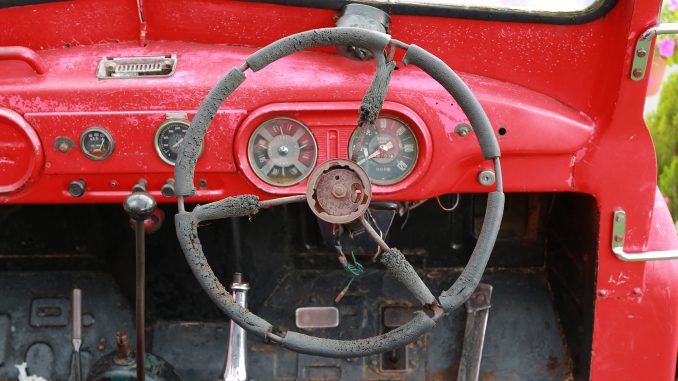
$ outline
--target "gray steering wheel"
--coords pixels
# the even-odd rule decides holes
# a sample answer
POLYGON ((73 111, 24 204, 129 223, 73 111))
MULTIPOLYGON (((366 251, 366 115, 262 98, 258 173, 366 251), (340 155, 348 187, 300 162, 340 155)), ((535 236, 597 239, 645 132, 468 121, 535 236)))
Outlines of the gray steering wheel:
POLYGON ((294 351, 314 355, 341 358, 365 356, 390 351, 408 344, 432 329, 441 317, 460 306, 470 297, 480 281, 495 242, 504 210, 504 200, 499 145, 485 112, 473 94, 458 76, 444 62, 418 46, 402 43, 385 34, 358 28, 340 27, 313 30, 292 35, 274 42, 250 55, 240 67, 234 68, 220 80, 203 101, 188 130, 179 151, 175 169, 175 188, 179 210, 175 217, 177 236, 188 263, 201 286, 217 306, 231 319, 250 333, 294 351), (417 66, 442 85, 455 99, 470 121, 480 146, 484 159, 493 161, 496 177, 496 190, 489 193, 485 217, 476 246, 463 272, 450 288, 442 292, 436 299, 401 252, 395 248, 391 248, 373 232, 362 216, 372 195, 369 180, 360 167, 349 161, 334 159, 320 165, 311 174, 306 194, 262 201, 255 195, 234 196, 212 203, 196 206, 190 213, 184 209, 184 198, 195 195, 194 178, 195 166, 203 147, 205 134, 220 105, 246 80, 245 72, 249 69, 256 72, 279 59, 301 50, 323 46, 354 46, 372 51, 377 63, 376 74, 361 106, 359 128, 374 122, 383 104, 389 81, 395 64, 390 61, 396 48, 406 49, 403 63, 417 66), (423 306, 407 324, 381 335, 357 340, 335 340, 315 337, 288 330, 284 332, 235 302, 231 295, 214 274, 204 255, 198 235, 198 225, 203 221, 256 214, 261 209, 292 202, 308 202, 314 213, 320 218, 336 223, 345 223, 359 219, 384 251, 380 260, 390 274, 412 293, 423 306), (338 188, 324 186, 322 179, 335 171, 340 171, 351 183, 353 192, 347 201, 344 193, 336 192, 338 188), (327 197, 339 202, 328 208, 327 197))

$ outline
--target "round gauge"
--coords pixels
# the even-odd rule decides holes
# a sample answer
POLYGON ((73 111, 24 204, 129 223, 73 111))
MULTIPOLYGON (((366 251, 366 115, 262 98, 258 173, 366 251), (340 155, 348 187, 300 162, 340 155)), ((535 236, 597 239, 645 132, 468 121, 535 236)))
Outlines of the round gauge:
POLYGON ((175 165, 178 155, 179 148, 190 125, 190 122, 186 120, 167 120, 161 124, 156 132, 154 140, 155 148, 160 158, 166 163, 173 166, 175 165))
POLYGON ((114 152, 114 141, 110 133, 102 127, 89 127, 81 134, 80 141, 80 147, 87 158, 94 160, 103 160, 109 157, 114 152))
POLYGON ((303 123, 287 118, 276 118, 267 121, 257 127, 250 137, 248 147, 248 158, 251 166, 258 177, 269 184, 277 186, 289 186, 299 183, 309 175, 316 163, 317 157, 317 145, 315 139, 309 129, 303 123))
POLYGON ((404 179, 413 169, 416 163, 418 155, 418 145, 417 140, 411 128, 399 120, 388 118, 379 118, 367 130, 361 140, 361 129, 356 129, 351 137, 349 145, 349 155, 357 151, 356 161, 367 173, 372 182, 379 185, 392 185, 404 179), (356 150, 356 145, 361 145, 356 150))

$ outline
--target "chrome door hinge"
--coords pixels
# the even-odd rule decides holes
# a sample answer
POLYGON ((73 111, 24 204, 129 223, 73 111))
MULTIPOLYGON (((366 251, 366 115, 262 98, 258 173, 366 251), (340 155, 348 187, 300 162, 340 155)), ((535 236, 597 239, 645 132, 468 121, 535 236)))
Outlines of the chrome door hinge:
POLYGON ((632 262, 659 260, 665 260, 678 259, 678 250, 650 251, 635 253, 628 253, 624 251, 624 244, 626 229, 626 216, 625 211, 619 210, 614 212, 613 219, 612 239, 611 246, 613 251, 617 258, 623 261, 632 262))
POLYGON ((678 33, 678 23, 666 23, 651 27, 641 34, 635 46, 634 55, 630 75, 631 79, 637 81, 643 79, 647 71, 647 65, 649 61, 649 56, 652 38, 658 35, 669 34, 674 34, 678 33))

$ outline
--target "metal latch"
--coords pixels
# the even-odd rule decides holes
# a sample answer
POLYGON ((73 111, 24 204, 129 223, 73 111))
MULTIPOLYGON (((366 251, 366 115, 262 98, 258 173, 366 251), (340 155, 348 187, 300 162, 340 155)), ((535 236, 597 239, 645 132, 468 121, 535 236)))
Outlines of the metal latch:
POLYGON ((651 27, 641 34, 636 44, 630 75, 631 79, 637 81, 643 79, 647 71, 647 66, 649 59, 649 54, 652 41, 652 38, 658 35, 669 34, 674 34, 678 33, 678 23, 666 23, 651 27))
POLYGON ((176 53, 171 55, 157 56, 119 57, 103 57, 99 63, 96 74, 97 78, 101 79, 124 78, 155 77, 167 77, 172 75, 176 69, 177 59, 176 53))
POLYGON ((636 253, 628 253, 624 251, 624 244, 626 229, 626 216, 625 211, 619 210, 614 213, 613 219, 612 240, 611 246, 616 256, 622 261, 633 262, 657 260, 665 260, 678 259, 678 250, 651 251, 636 253))

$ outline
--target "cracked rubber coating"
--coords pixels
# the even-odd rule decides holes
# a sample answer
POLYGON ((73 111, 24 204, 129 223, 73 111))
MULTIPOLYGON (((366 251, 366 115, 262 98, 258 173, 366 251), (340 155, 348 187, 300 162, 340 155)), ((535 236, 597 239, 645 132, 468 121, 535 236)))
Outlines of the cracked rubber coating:
POLYGON ((215 202, 195 207, 192 212, 195 218, 199 222, 225 218, 246 216, 254 214, 259 210, 259 197, 254 195, 241 195, 226 198, 215 202))
POLYGON ((418 275, 412 266, 401 252, 395 248, 391 249, 383 253, 381 257, 380 262, 388 269, 388 273, 392 276, 420 301, 424 305, 432 304, 436 302, 434 296, 418 275))
POLYGON ((384 51, 385 47, 389 44, 391 37, 386 34, 359 28, 345 27, 327 28, 313 30, 299 33, 286 37, 274 42, 267 46, 262 48, 251 55, 245 60, 252 70, 256 72, 262 69, 271 63, 281 58, 302 50, 314 47, 327 46, 355 46, 370 50, 373 54, 384 51))
POLYGON ((195 194, 194 179, 194 173, 197 161, 201 153, 204 142, 204 137, 211 122, 219 108, 226 98, 242 84, 246 78, 244 74, 235 67, 225 76, 221 79, 218 83, 209 93, 199 108, 198 112, 193 119, 189 128, 180 147, 175 167, 175 194, 178 196, 189 197, 195 194))
POLYGON ((468 263, 459 277, 449 289, 441 293, 439 300, 444 310, 449 312, 461 306, 472 294, 478 285, 480 281, 492 251, 500 226, 503 213, 505 197, 502 192, 493 192, 488 194, 488 199, 487 208, 480 235, 468 263))
POLYGON ((421 311, 417 311, 409 322, 385 334, 365 339, 351 340, 345 341, 319 338, 291 331, 287 332, 281 344, 285 348, 301 353, 337 358, 347 358, 365 356, 386 352, 402 347, 412 342, 425 333, 431 330, 437 324, 427 315, 421 311))
POLYGON ((495 158, 500 157, 500 149, 495 135, 488 118, 480 104, 467 86, 451 68, 441 60, 425 50, 415 45, 410 45, 403 59, 403 63, 406 65, 412 64, 420 68, 444 87, 452 96, 457 102, 468 118, 478 139, 484 158, 488 160, 495 158))
POLYGON ((359 111, 360 117, 360 126, 363 122, 374 123, 378 116, 383 106, 390 80, 396 65, 394 61, 386 63, 383 54, 375 55, 377 66, 374 78, 364 97, 359 111))
POLYGON ((266 334, 273 327, 270 323, 254 314, 234 301, 231 295, 220 282, 213 272, 205 257, 198 237, 197 226, 198 222, 191 213, 181 212, 175 215, 175 222, 177 234, 179 241, 190 268, 201 286, 211 299, 223 312, 240 326, 254 335, 264 338, 266 334))

